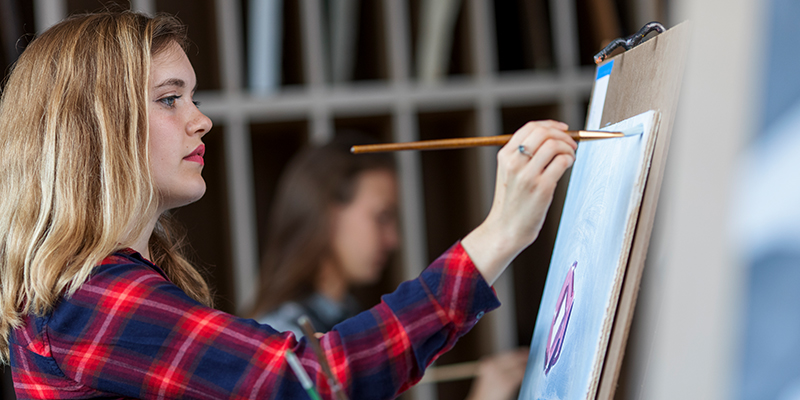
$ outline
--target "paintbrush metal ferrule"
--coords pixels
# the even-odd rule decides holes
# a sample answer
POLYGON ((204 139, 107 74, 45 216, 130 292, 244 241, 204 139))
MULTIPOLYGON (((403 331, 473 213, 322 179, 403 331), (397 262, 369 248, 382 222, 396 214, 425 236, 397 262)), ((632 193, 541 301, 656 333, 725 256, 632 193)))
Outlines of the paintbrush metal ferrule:
POLYGON ((580 130, 576 131, 570 131, 568 132, 573 139, 577 141, 596 140, 601 139, 616 138, 625 136, 623 132, 615 132, 595 131, 580 130))

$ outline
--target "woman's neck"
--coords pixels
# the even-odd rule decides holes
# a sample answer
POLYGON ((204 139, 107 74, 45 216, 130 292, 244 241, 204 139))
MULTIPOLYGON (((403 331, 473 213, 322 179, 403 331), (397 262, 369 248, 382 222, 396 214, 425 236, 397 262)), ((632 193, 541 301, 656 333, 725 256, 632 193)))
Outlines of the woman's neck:
POLYGON ((349 286, 339 267, 332 260, 324 260, 314 283, 315 288, 317 292, 332 300, 339 302, 343 302, 349 290, 349 286))
POLYGON ((150 237, 151 237, 160 214, 158 214, 151 219, 138 237, 134 238, 134 241, 130 244, 130 248, 136 251, 142 255, 146 260, 151 260, 149 245, 150 237))

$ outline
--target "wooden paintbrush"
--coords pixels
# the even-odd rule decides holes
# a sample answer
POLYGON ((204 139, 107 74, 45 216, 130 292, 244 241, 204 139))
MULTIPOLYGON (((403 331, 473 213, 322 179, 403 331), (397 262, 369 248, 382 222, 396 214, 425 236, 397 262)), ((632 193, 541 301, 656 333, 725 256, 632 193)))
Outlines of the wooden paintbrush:
MULTIPOLYGON (((506 144, 513 135, 507 134, 505 135, 444 139, 397 143, 359 145, 351 147, 351 152, 355 154, 364 153, 383 152, 407 150, 425 150, 448 149, 463 148, 481 146, 501 146, 506 144)), ((628 130, 615 132, 583 130, 566 131, 572 138, 577 141, 595 140, 640 135, 643 130, 642 125, 638 125, 628 130)))

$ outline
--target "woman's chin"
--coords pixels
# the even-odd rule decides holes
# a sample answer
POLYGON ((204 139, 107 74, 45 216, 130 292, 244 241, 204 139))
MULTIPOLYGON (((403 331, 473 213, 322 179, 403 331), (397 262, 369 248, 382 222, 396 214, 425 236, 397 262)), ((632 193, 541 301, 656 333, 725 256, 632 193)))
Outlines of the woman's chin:
POLYGON ((198 185, 197 187, 190 190, 182 191, 184 192, 177 196, 175 192, 167 196, 162 195, 161 202, 162 206, 161 208, 165 210, 174 209, 194 203, 201 199, 205 193, 206 189, 204 182, 202 185, 198 185))

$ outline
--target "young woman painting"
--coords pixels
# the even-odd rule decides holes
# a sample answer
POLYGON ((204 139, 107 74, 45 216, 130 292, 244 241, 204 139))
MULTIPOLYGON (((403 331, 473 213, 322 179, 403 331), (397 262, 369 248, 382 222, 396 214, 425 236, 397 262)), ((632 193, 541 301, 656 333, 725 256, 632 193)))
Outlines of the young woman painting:
MULTIPOLYGON (((194 202, 204 194, 202 138, 213 126, 192 101, 197 79, 184 51, 186 41, 183 27, 172 17, 110 12, 72 17, 52 27, 31 42, 13 68, 0 103, 0 355, 10 364, 18 398, 299 398, 306 393, 286 364, 285 349, 294 350, 324 398, 332 394, 307 340, 213 309, 207 285, 181 252, 168 219, 169 210, 194 202)), ((419 380, 426 367, 472 327, 483 314, 499 305, 490 286, 516 255, 536 238, 558 178, 573 163, 575 146, 562 123, 547 121, 526 124, 498 154, 497 186, 493 206, 485 221, 440 257, 416 279, 404 283, 378 305, 346 321, 320 339, 329 362, 350 398, 392 398, 419 380)))

